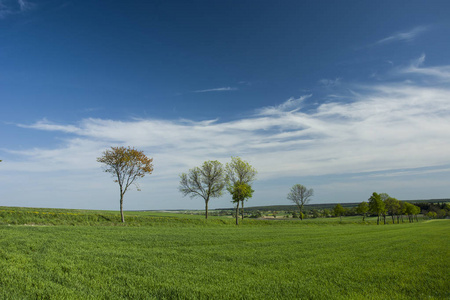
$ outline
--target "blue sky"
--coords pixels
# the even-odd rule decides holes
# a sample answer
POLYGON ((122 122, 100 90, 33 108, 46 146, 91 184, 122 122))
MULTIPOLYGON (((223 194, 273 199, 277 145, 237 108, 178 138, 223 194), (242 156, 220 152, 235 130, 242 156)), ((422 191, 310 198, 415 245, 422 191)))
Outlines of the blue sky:
MULTIPOLYGON (((42 207, 118 209, 118 187, 95 160, 110 146, 135 146, 154 159, 155 172, 139 181, 142 191, 129 191, 125 197, 125 209, 201 209, 204 205, 201 199, 183 198, 178 191, 179 174, 210 159, 228 163, 231 156, 240 156, 259 170, 254 196, 246 206, 288 204, 286 196, 291 186, 299 182, 316 191, 312 203, 362 202, 373 192, 386 192, 399 199, 449 198, 450 191, 450 1, 58 1, 0 0, 0 160, 0 205, 42 207)), ((210 208, 230 207, 230 195, 211 200, 210 208)))

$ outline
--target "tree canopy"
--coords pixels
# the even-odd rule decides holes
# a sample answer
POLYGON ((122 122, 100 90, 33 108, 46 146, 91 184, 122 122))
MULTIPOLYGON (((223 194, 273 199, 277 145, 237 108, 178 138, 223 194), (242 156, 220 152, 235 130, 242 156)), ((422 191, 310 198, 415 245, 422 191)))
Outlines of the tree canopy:
POLYGON ((133 184, 140 190, 136 180, 143 177, 147 174, 151 174, 153 171, 152 158, 148 158, 143 152, 130 147, 111 147, 111 150, 105 150, 102 156, 97 158, 97 161, 105 165, 104 172, 111 173, 115 180, 113 180, 119 184, 120 192, 120 210, 122 222, 125 222, 123 212, 123 199, 124 195, 131 185, 133 184))

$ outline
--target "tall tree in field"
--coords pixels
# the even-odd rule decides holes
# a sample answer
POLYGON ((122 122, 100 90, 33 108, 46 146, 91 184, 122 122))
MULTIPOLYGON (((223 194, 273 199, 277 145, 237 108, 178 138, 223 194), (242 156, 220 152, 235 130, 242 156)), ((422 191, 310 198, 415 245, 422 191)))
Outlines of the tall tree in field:
POLYGON ((201 167, 196 167, 189 170, 187 174, 183 172, 180 176, 180 182, 179 191, 185 196, 189 194, 191 198, 196 197, 200 197, 204 199, 205 203, 205 218, 208 219, 208 204, 211 197, 219 197, 223 194, 223 190, 225 185, 224 178, 224 171, 221 163, 217 161, 205 161, 201 167))
POLYGON ((366 218, 367 213, 369 210, 369 206, 367 202, 361 202, 357 207, 357 213, 363 215, 363 223, 365 220, 365 216, 366 218))
POLYGON ((335 216, 339 216, 340 217, 340 221, 342 221, 342 216, 345 212, 345 208, 343 207, 341 206, 343 205, 337 204, 333 209, 333 211, 335 215, 335 216))
MULTIPOLYGON (((227 190, 233 195, 232 191, 239 187, 234 185, 238 184, 236 183, 243 184, 248 184, 251 190, 251 184, 256 178, 257 172, 255 168, 254 168, 247 162, 238 157, 232 157, 231 162, 226 164, 225 171, 226 175, 225 179, 227 190)), ((244 201, 252 196, 246 197, 241 199, 242 207, 242 220, 244 217, 244 201)), ((237 204, 237 208, 239 208, 239 203, 236 203, 233 198, 233 202, 237 204)))
POLYGON ((147 157, 143 152, 130 147, 111 147, 111 149, 104 151, 102 156, 97 158, 97 161, 106 165, 104 171, 112 174, 115 179, 114 181, 119 184, 120 194, 120 205, 121 221, 125 222, 123 211, 123 201, 124 195, 131 185, 133 184, 140 190, 136 182, 137 179, 143 177, 147 174, 151 174, 153 170, 152 159, 147 157))
POLYGON ((239 225, 239 203, 249 198, 251 198, 254 191, 249 184, 236 182, 234 185, 226 187, 232 196, 233 203, 235 203, 236 213, 236 225, 239 225))
POLYGON ((314 189, 308 189, 304 186, 300 184, 295 184, 291 189, 288 195, 287 194, 287 199, 291 201, 296 204, 299 210, 301 220, 303 220, 303 206, 308 203, 309 203, 314 193, 314 189))
POLYGON ((369 199, 369 209, 372 213, 377 214, 378 218, 377 219, 377 225, 379 225, 380 217, 384 211, 385 209, 385 205, 383 201, 381 199, 380 195, 375 192, 374 192, 370 198, 369 199))

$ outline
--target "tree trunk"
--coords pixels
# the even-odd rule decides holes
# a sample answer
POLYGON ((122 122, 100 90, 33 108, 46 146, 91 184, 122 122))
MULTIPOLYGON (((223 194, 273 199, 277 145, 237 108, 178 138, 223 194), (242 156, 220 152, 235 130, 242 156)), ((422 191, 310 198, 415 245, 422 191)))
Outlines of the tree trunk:
POLYGON ((239 201, 237 201, 236 208, 236 225, 239 225, 239 201))
POLYGON ((363 215, 363 223, 365 220, 365 215, 363 215))
POLYGON ((383 217, 384 225, 386 225, 386 216, 384 213, 383 217))
POLYGON ((393 224, 395 224, 395 220, 394 215, 391 215, 393 224))
POLYGON ((205 200, 205 219, 208 219, 208 200, 205 200))
POLYGON ((123 211, 123 194, 121 191, 120 200, 120 207, 121 219, 122 223, 125 223, 123 211))
POLYGON ((242 201, 242 221, 244 218, 244 201, 242 201))
POLYGON ((299 211, 300 211, 299 216, 302 221, 303 219, 303 215, 302 210, 303 206, 304 205, 300 206, 299 211))

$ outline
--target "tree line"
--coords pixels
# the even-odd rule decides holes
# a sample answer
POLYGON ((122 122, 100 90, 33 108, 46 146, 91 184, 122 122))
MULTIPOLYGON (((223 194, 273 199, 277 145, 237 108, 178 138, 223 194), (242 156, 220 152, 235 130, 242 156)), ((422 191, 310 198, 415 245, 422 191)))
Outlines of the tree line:
MULTIPOLYGON (((239 157, 231 157, 231 162, 224 165, 218 161, 205 161, 201 166, 192 168, 186 173, 180 174, 179 191, 185 196, 202 198, 205 203, 205 218, 208 219, 208 205, 211 198, 221 197, 226 189, 231 196, 235 211, 236 225, 239 225, 239 209, 241 208, 241 217, 244 218, 244 202, 252 197, 254 192, 251 184, 256 180, 257 170, 239 157)), ((139 191, 138 179, 153 172, 153 159, 146 156, 143 152, 130 147, 111 147, 111 149, 104 151, 102 156, 97 158, 97 162, 105 164, 104 171, 110 173, 119 186, 121 221, 125 222, 123 211, 123 202, 125 193, 129 190, 131 185, 135 185, 139 191)), ((367 201, 361 203, 351 211, 363 216, 363 222, 369 213, 377 216, 377 225, 381 220, 386 224, 386 218, 390 216, 394 225, 396 219, 398 224, 405 214, 408 218, 409 222, 418 221, 417 215, 422 211, 420 207, 394 198, 385 193, 378 194, 374 192, 367 201)), ((314 193, 314 189, 309 189, 300 184, 295 184, 287 195, 287 199, 294 203, 298 209, 298 216, 295 211, 292 217, 299 217, 302 221, 305 216, 303 211, 305 205, 309 203, 314 193)), ((450 211, 450 204, 440 209, 432 208, 426 215, 431 218, 446 216, 450 211)), ((341 217, 349 213, 341 204, 337 204, 332 211, 323 210, 323 215, 328 216, 332 214, 341 217)), ((318 210, 312 210, 313 217, 319 217, 318 210)))

